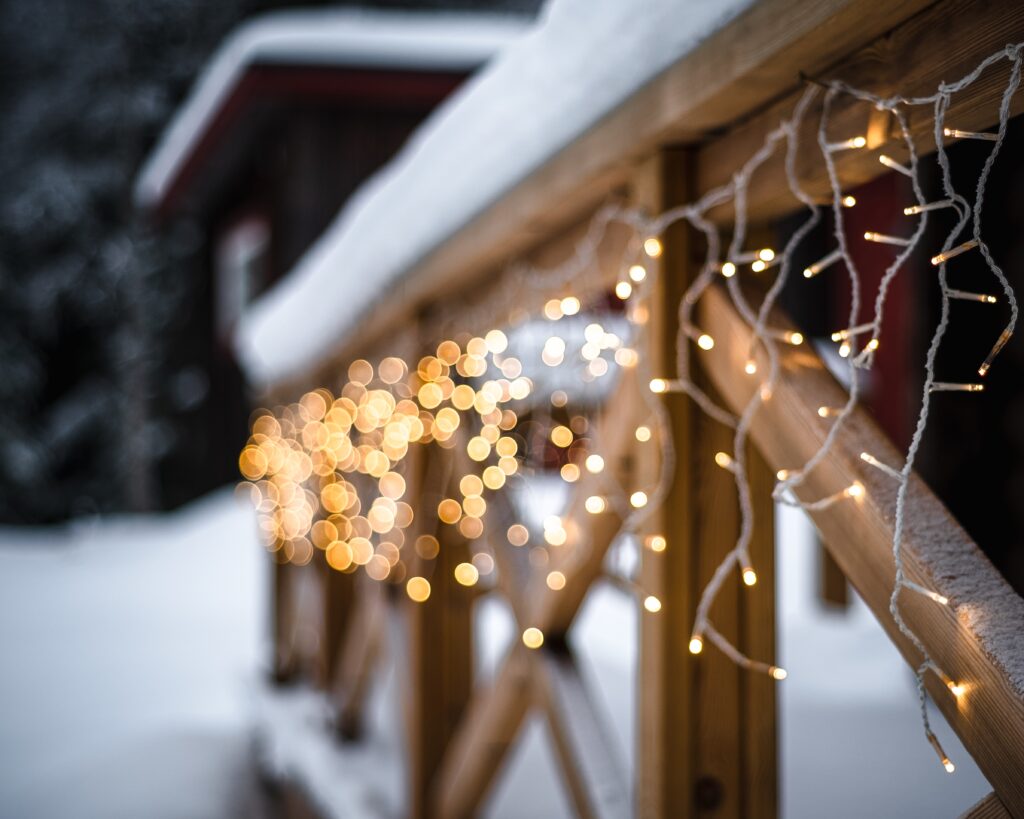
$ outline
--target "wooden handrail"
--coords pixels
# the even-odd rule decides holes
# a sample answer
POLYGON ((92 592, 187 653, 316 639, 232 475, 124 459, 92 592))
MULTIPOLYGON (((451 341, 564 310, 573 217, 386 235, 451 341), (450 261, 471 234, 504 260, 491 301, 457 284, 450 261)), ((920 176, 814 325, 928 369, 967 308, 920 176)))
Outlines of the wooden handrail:
MULTIPOLYGON (((907 577, 948 597, 948 607, 911 593, 901 596, 902 615, 938 664, 966 690, 956 698, 934 674, 925 677, 929 692, 1008 810, 1015 816, 1024 816, 1024 613, 1024 603, 925 484, 915 475, 910 482, 903 552, 907 577)), ((867 492, 861 500, 847 499, 812 516, 826 546, 908 662, 915 668, 922 658, 893 622, 888 606, 895 572, 892 547, 897 482, 858 457, 865 451, 890 464, 900 464, 902 456, 861 408, 839 434, 828 456, 796 492, 803 502, 825 497, 860 480, 867 492)), ((774 469, 798 468, 820 448, 832 422, 817 415, 818 406, 841 406, 847 396, 814 353, 804 346, 782 351, 780 381, 756 417, 751 438, 774 469)), ((723 291, 711 290, 702 301, 699 322, 716 340, 715 349, 707 354, 712 379, 726 402, 738 412, 756 386, 744 372, 751 333, 723 291)))
POLYGON ((293 373, 271 388, 289 394, 321 385, 332 361, 358 358, 427 306, 486 278, 511 258, 520 256, 593 210, 611 191, 629 183, 636 165, 662 146, 678 143, 692 144, 706 140, 709 135, 754 114, 798 86, 800 72, 819 73, 841 56, 856 52, 935 2, 927 0, 759 0, 686 54, 578 139, 571 143, 446 239, 404 275, 387 300, 382 300, 364 321, 348 330, 346 343, 329 352, 307 372, 293 373))

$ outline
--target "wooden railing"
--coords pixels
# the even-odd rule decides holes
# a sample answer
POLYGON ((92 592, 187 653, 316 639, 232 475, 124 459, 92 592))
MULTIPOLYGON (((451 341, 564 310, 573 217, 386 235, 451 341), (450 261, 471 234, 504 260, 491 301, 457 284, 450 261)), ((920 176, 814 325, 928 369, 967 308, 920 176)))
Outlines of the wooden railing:
MULTIPOLYGON (((637 715, 636 782, 629 783, 566 637, 622 523, 616 515, 570 515, 583 549, 555 551, 543 573, 533 570, 514 547, 497 550, 500 587, 521 629, 540 628, 547 640, 540 650, 515 642, 493 680, 473 683, 471 609, 478 592, 455 583, 451 570, 466 554, 467 544, 444 532, 429 601, 387 600, 376 585, 307 567, 280 567, 277 582, 277 654, 282 678, 304 667, 333 695, 345 736, 358 737, 367 679, 388 616, 399 618, 408 744, 408 804, 415 817, 468 817, 479 811, 529 710, 545 715, 568 792, 579 816, 772 817, 777 811, 775 683, 745 672, 711 649, 695 659, 685 650, 697 598, 711 571, 734 543, 738 522, 732 476, 712 465, 715 450, 730 450, 731 436, 680 396, 665 396, 677 452, 677 468, 668 498, 649 525, 673 545, 663 552, 643 551, 642 585, 663 602, 657 617, 641 617, 637 715), (301 576, 324 590, 319 642, 312 656, 303 651, 294 593, 301 576), (566 576, 564 589, 550 590, 543 577, 556 568, 566 576)), ((317 369, 278 386, 278 396, 293 398, 296 390, 331 382, 350 359, 394 354, 397 346, 415 355, 437 344, 431 329, 450 309, 438 297, 457 287, 477 295, 472 314, 484 330, 505 315, 494 279, 511 256, 550 265, 569 255, 597 201, 616 195, 655 212, 688 202, 728 177, 794 105, 799 71, 840 76, 876 90, 929 91, 1007 42, 1024 40, 1024 18, 1014 4, 963 0, 901 2, 768 0, 753 7, 427 257, 372 327, 406 326, 398 339, 365 332, 317 369)), ((1024 815, 1024 600, 1015 594, 926 486, 914 477, 904 546, 907 576, 949 598, 947 607, 905 594, 904 616, 932 655, 965 689, 956 697, 934 676, 926 678, 930 694, 995 790, 973 816, 1024 815)), ((841 388, 806 346, 785 353, 780 381, 754 423, 749 466, 759 528, 752 547, 761 580, 755 589, 725 588, 716 603, 715 625, 742 650, 758 657, 774 657, 772 490, 775 470, 802 465, 820 446, 829 428, 816 409, 844 403, 841 388)), ((798 494, 820 498, 860 480, 865 497, 812 514, 826 547, 912 667, 921 659, 893 624, 888 608, 895 570, 891 549, 896 484, 858 458, 865 451, 892 464, 902 458, 863 410, 858 412, 798 494)), ((693 377, 729 407, 741 409, 752 385, 742 376, 750 332, 723 294, 712 290, 701 303, 699 321, 717 341, 693 377)), ((655 371, 672 369, 675 304, 699 266, 700 242, 682 226, 666 234, 644 352, 655 371)), ((631 441, 645 386, 626 373, 599 421, 606 462, 624 483, 649 481, 658 465, 631 441)), ((408 493, 420 505, 419 526, 432 520, 454 452, 432 448, 415 452, 408 493)), ((752 218, 766 221, 793 209, 777 167, 757 174, 747 197, 752 218)), ((990 125, 997 88, 982 85, 949 110, 961 128, 990 125)), ((892 123, 857 107, 837 111, 855 133, 866 127, 871 147, 890 146, 892 123)), ((613 283, 627 235, 610 231, 588 283, 596 288, 613 283)), ((839 173, 853 185, 881 173, 877 161, 851 151, 840 159, 839 173)), ((807 190, 825 193, 823 169, 809 165, 800 172, 807 190)), ((501 544, 509 513, 497 502, 486 518, 501 544)), ((591 491, 585 479, 575 486, 569 510, 578 509, 591 491)), ((537 308, 551 295, 538 288, 526 309, 537 308)))

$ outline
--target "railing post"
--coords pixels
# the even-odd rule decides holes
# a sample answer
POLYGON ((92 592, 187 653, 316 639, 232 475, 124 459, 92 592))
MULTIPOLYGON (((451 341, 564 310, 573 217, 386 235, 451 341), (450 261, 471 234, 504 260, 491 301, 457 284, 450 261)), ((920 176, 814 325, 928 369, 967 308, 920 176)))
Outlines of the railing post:
MULTIPOLYGON (((469 702, 473 688, 472 618, 473 590, 459 585, 454 578, 454 567, 470 558, 468 545, 455 528, 444 525, 437 535, 441 546, 427 573, 431 588, 429 599, 421 603, 413 603, 402 595, 406 610, 408 675, 405 683, 407 691, 408 781, 409 816, 415 819, 427 819, 436 815, 434 808, 437 776, 444 754, 469 702)), ((417 524, 412 531, 431 535, 435 530, 438 504, 458 481, 452 453, 435 444, 424 446, 414 445, 410 452, 409 501, 414 507, 417 524)))
MULTIPOLYGON (((676 473, 666 501, 652 518, 644 535, 663 534, 667 544, 663 551, 643 548, 642 585, 663 602, 659 614, 642 614, 640 630, 637 790, 637 812, 639 817, 774 817, 777 809, 777 779, 774 682, 766 676, 743 671, 709 645, 698 657, 687 652, 698 597, 717 565, 736 542, 739 518, 733 474, 716 466, 713 453, 732 450, 732 430, 706 417, 684 395, 665 395, 676 451, 676 473)), ((758 658, 774 658, 773 510, 770 495, 772 477, 761 459, 751 450, 748 463, 753 492, 757 534, 750 550, 760 578, 755 588, 742 587, 738 572, 723 588, 711 613, 715 626, 742 650, 758 658)), ((681 223, 662 236, 663 252, 650 306, 646 351, 653 375, 670 375, 675 372, 676 313, 682 293, 703 262, 704 244, 699 234, 681 223)), ((634 201, 652 213, 692 200, 693 185, 692 151, 672 149, 658 153, 639 167, 634 180, 634 201)), ((644 449, 638 465, 641 482, 652 482, 657 471, 656 449, 644 449)), ((694 375, 702 388, 710 391, 709 381, 700 369, 698 355, 694 375)))

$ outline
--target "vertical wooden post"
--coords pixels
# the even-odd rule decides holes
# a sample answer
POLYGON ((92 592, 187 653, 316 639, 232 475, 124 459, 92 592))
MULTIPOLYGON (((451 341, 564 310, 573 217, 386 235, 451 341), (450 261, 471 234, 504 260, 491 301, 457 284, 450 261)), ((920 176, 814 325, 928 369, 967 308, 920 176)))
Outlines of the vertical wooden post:
MULTIPOLYGON (((440 548, 430 576, 431 595, 424 603, 408 603, 408 695, 407 709, 409 752, 409 815, 415 819, 426 819, 435 815, 433 790, 444 752, 461 719, 472 694, 473 668, 472 639, 472 590, 459 585, 454 578, 454 567, 469 558, 468 544, 453 527, 445 526, 439 534, 440 548)), ((412 485, 418 487, 416 496, 410 495, 410 502, 415 504, 419 533, 430 533, 436 520, 436 509, 451 481, 458 482, 453 466, 452 454, 432 443, 419 453, 417 469, 422 471, 412 485)))
MULTIPOLYGON (((666 395, 676 451, 676 474, 666 502, 650 522, 649 534, 664 534, 668 546, 663 552, 643 551, 642 580, 645 589, 661 598, 663 608, 657 615, 642 614, 640 632, 637 812, 640 817, 774 817, 777 797, 774 682, 765 676, 742 671, 709 644, 700 656, 689 655, 687 647, 699 594, 724 555, 734 546, 740 522, 733 475, 714 464, 715 451, 731 451, 733 431, 706 417, 685 395, 666 395)), ((751 551, 760 579, 754 588, 742 588, 738 572, 721 591, 711 615, 716 627, 742 650, 756 657, 774 658, 773 508, 770 499, 771 473, 754 451, 748 453, 757 529, 751 551)), ((703 237, 682 223, 661 236, 664 249, 651 305, 646 350, 653 374, 671 376, 675 371, 676 312, 681 295, 703 262, 703 237)), ((639 168, 635 178, 636 202, 653 213, 692 200, 692 153, 681 149, 662 151, 639 168)), ((641 480, 652 482, 657 468, 653 454, 639 463, 641 480)), ((710 393, 710 384, 699 368, 699 351, 694 350, 696 382, 710 393)))

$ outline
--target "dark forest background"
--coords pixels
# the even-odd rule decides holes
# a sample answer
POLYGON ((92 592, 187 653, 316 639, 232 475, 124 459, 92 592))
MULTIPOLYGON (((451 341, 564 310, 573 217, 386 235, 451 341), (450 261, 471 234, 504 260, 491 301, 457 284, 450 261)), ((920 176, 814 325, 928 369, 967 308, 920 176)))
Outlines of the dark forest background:
MULTIPOLYGON (((243 20, 261 12, 292 7, 359 5, 395 9, 489 10, 532 15, 541 0, 427 0, 399 2, 319 3, 314 0, 218 0, 0 0, 0 283, 0 522, 45 523, 88 514, 161 508, 196 494, 187 487, 160 486, 157 465, 189 442, 190 417, 208 398, 209 386, 201 370, 174 362, 190 302, 205 284, 195 276, 201 237, 184 222, 170 232, 154 233, 132 212, 131 191, 134 175, 202 67, 228 33, 243 20)), ((193 476, 196 493, 206 487, 203 475, 193 476)))

